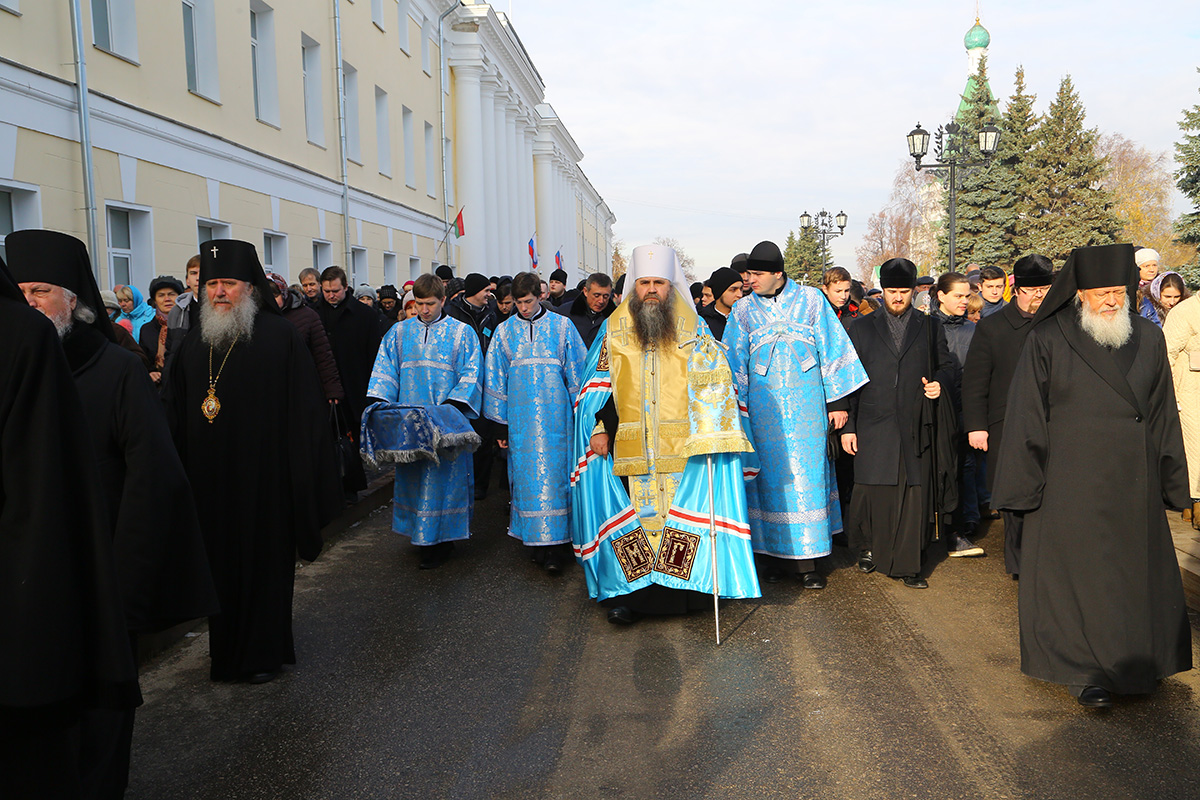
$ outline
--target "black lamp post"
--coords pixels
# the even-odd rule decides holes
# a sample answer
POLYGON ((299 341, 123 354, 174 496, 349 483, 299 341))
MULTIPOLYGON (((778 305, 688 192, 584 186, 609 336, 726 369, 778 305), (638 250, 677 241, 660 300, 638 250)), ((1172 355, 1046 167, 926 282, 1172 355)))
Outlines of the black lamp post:
POLYGON ((843 234, 848 221, 847 215, 843 212, 833 215, 823 209, 817 216, 814 223, 814 218, 806 211, 799 217, 801 232, 812 230, 815 236, 819 237, 821 246, 822 271, 827 263, 827 246, 828 240, 843 234), (837 231, 832 230, 836 224, 837 231))
POLYGON ((950 195, 949 212, 949 271, 956 271, 956 196, 959 173, 968 174, 975 169, 989 164, 998 147, 1000 131, 995 125, 987 124, 978 132, 978 147, 985 160, 977 162, 968 162, 966 148, 961 139, 961 129, 957 122, 952 121, 939 128, 936 134, 936 157, 941 160, 923 166, 922 160, 928 151, 930 134, 919 125, 907 135, 909 153, 914 158, 916 170, 930 169, 934 175, 948 182, 950 195))

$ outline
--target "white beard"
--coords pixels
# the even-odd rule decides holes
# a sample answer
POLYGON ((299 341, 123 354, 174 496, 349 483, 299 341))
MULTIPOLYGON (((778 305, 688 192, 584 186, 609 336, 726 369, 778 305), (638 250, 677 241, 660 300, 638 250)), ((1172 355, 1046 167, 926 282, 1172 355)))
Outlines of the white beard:
POLYGON ((219 350, 229 349, 238 338, 248 339, 252 335, 256 316, 259 310, 257 289, 253 289, 226 312, 218 312, 207 299, 201 304, 200 311, 201 338, 211 346, 219 350))
POLYGON ((1109 319, 1099 312, 1092 311, 1090 305, 1077 300, 1081 312, 1080 319, 1083 330, 1098 344, 1107 348, 1118 348, 1124 345, 1132 335, 1132 318, 1125 305, 1109 319))
POLYGON ((74 319, 73 314, 70 308, 64 308, 63 312, 58 316, 53 316, 46 314, 47 318, 53 323, 56 329, 59 339, 62 340, 69 334, 73 327, 74 319))

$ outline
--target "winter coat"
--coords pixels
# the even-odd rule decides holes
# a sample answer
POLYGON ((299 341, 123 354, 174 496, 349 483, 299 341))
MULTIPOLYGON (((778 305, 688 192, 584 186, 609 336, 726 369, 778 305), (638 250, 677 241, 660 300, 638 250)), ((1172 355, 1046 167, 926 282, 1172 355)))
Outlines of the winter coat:
POLYGON ((341 400, 346 397, 325 329, 318 314, 306 303, 301 295, 292 290, 282 311, 284 317, 296 327, 312 356, 321 380, 323 391, 327 400, 341 400))
POLYGON ((1193 369, 1192 365, 1194 357, 1196 367, 1200 368, 1200 295, 1194 295, 1177 304, 1168 316, 1162 330, 1166 340, 1167 354, 1172 373, 1182 429, 1187 462, 1190 492, 1193 499, 1200 499, 1200 369, 1193 369))

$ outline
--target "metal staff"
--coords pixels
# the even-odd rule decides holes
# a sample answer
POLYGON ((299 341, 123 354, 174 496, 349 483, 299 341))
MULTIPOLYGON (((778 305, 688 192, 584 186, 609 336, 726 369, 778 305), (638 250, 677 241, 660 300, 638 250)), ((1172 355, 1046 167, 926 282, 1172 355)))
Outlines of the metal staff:
POLYGON ((713 588, 714 616, 716 636, 716 644, 720 646, 719 591, 717 553, 715 521, 715 510, 713 480, 713 469, 712 454, 706 456, 707 466, 709 512, 709 525, 713 588))

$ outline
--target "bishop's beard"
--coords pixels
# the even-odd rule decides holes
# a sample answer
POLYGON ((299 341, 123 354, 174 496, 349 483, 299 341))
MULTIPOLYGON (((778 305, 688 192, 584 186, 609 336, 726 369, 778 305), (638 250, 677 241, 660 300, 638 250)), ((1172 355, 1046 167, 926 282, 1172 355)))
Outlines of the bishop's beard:
POLYGON ((1132 318, 1125 305, 1109 318, 1098 312, 1092 310, 1089 304, 1076 300, 1081 312, 1080 316, 1081 326, 1086 333, 1096 342, 1105 348, 1118 348, 1124 345, 1129 339, 1132 333, 1132 318))
POLYGON ((253 332, 255 319, 259 309, 258 290, 252 287, 250 292, 245 295, 226 312, 218 312, 209 301, 202 302, 200 309, 201 338, 217 350, 229 349, 238 338, 250 338, 253 332))
POLYGON ((635 334, 642 345, 669 345, 675 343, 676 337, 675 312, 672 301, 673 287, 669 287, 659 303, 645 303, 634 293, 630 299, 630 310, 633 317, 635 334))

